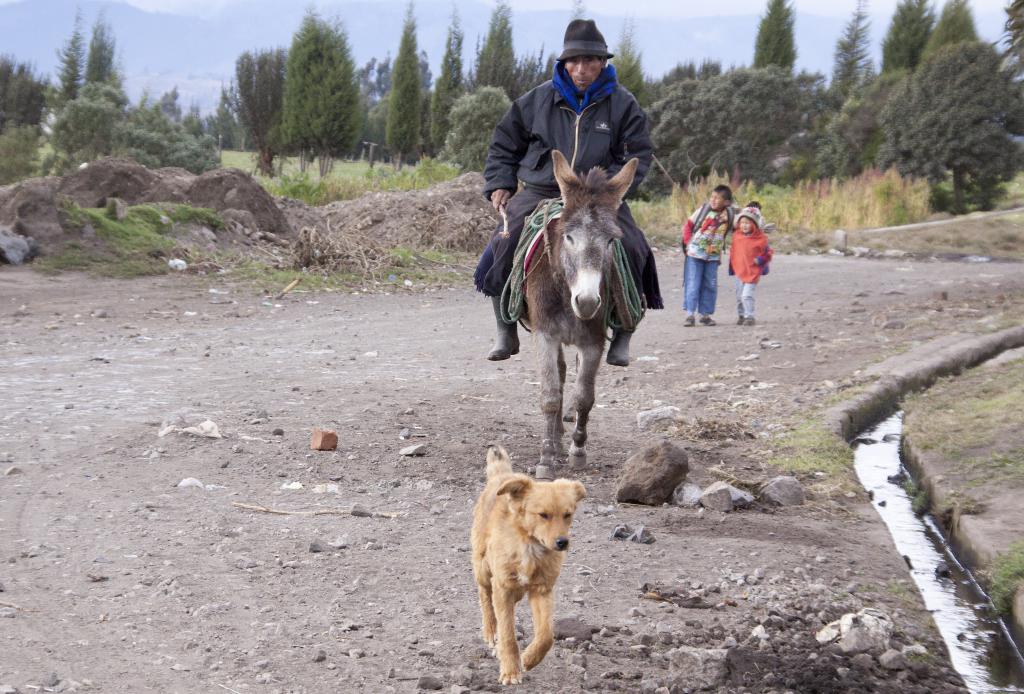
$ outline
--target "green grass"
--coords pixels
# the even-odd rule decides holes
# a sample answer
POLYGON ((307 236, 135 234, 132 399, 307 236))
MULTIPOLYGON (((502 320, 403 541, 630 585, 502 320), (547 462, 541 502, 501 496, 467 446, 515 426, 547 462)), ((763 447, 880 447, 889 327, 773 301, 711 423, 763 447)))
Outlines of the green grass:
POLYGON ((993 566, 991 574, 990 594, 995 606, 1002 614, 1007 615, 1011 613, 1016 592, 1024 583, 1024 542, 1018 542, 1013 544, 1007 552, 998 556, 993 566))
POLYGON ((826 428, 820 421, 820 417, 814 417, 799 424, 781 437, 778 442, 779 449, 770 460, 771 464, 783 470, 796 474, 812 474, 823 471, 829 479, 845 481, 851 474, 853 467, 853 451, 847 443, 826 428))
POLYGON ((44 271, 80 270, 107 277, 128 278, 165 273, 169 271, 167 261, 176 245, 175 241, 167 236, 175 223, 189 223, 200 224, 216 229, 222 228, 223 223, 214 211, 182 205, 142 205, 129 208, 126 218, 118 222, 107 209, 81 208, 70 202, 61 209, 69 228, 81 230, 91 227, 96 238, 82 238, 68 242, 60 252, 37 260, 37 265, 44 271))
POLYGON ((968 483, 975 479, 980 485, 994 480, 1024 482, 1024 361, 1016 360, 993 368, 974 369, 962 375, 943 379, 928 390, 908 397, 905 402, 908 436, 924 451, 934 452, 958 464, 958 471, 964 475, 968 483))
POLYGON ((270 178, 258 175, 255 170, 254 154, 243 152, 223 151, 222 156, 222 166, 238 168, 251 174, 273 195, 295 198, 312 205, 323 205, 334 201, 354 199, 368 192, 385 191, 404 191, 422 189, 455 178, 460 172, 457 168, 426 157, 414 166, 405 166, 400 172, 386 164, 378 164, 372 168, 365 162, 335 161, 333 170, 321 180, 316 165, 308 167, 306 172, 300 172, 297 158, 285 158, 280 161, 280 175, 270 178))

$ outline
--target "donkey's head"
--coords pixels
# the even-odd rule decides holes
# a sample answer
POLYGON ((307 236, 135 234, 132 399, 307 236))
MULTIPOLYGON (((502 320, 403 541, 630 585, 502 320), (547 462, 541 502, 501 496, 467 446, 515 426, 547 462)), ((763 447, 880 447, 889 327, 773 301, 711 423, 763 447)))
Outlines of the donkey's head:
POLYGON ((601 290, 602 279, 613 260, 613 242, 623 236, 617 222, 617 213, 623 198, 632 183, 639 159, 631 159, 613 178, 608 178, 603 168, 595 167, 583 178, 576 175, 563 155, 557 150, 551 150, 554 172, 565 206, 560 220, 557 246, 560 264, 571 293, 571 305, 574 313, 580 320, 589 320, 595 317, 602 305, 601 290))

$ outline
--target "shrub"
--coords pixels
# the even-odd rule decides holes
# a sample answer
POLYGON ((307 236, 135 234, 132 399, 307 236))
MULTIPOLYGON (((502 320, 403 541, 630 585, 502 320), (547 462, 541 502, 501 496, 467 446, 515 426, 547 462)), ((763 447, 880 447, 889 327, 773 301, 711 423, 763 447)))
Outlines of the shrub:
POLYGON ((1011 613, 1016 592, 1024 583, 1024 542, 1017 542, 1012 545, 1007 553, 999 555, 993 566, 991 586, 991 596, 994 604, 1000 612, 1007 615, 1011 613))
POLYGON ((483 87, 472 93, 461 97, 455 101, 450 114, 451 129, 446 140, 442 158, 453 162, 464 170, 482 171, 495 126, 509 108, 511 103, 502 90, 496 87, 483 87))
POLYGON ((19 126, 6 128, 0 135, 0 185, 12 183, 31 176, 36 172, 39 134, 36 126, 19 126))

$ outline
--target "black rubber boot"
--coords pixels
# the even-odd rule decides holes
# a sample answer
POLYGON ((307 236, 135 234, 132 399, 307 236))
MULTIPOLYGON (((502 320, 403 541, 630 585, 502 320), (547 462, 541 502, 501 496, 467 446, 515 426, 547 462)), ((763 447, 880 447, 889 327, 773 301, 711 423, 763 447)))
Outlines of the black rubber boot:
POLYGON ((487 356, 488 360, 494 361, 507 360, 511 356, 519 353, 519 341, 516 323, 508 324, 501 318, 500 297, 492 297, 492 304, 497 326, 497 336, 494 346, 487 356))
POLYGON ((620 329, 614 329, 613 336, 607 355, 606 360, 608 364, 618 366, 628 366, 630 362, 629 351, 629 343, 633 332, 620 329))

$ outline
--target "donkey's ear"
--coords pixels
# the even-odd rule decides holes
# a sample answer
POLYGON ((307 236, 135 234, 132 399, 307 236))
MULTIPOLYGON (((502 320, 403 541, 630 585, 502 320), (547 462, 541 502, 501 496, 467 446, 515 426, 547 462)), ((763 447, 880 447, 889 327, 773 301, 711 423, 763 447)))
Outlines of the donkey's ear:
POLYGON ((628 161, 618 173, 609 180, 609 194, 614 196, 616 200, 614 207, 617 209, 623 198, 628 191, 634 179, 637 167, 639 163, 639 159, 635 157, 628 161))
POLYGON ((563 154, 558 149, 552 149, 551 153, 554 175, 562 196, 563 200, 567 200, 579 185, 579 179, 572 169, 569 163, 563 154))

